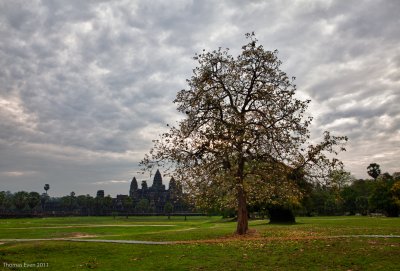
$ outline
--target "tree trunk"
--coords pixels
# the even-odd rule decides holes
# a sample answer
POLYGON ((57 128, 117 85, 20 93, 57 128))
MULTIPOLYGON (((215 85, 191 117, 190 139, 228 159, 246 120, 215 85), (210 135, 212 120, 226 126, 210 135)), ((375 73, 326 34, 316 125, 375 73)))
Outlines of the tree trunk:
POLYGON ((244 193, 243 187, 239 186, 238 191, 238 199, 237 228, 236 233, 240 235, 246 234, 248 230, 248 213, 246 200, 245 195, 245 191, 244 193))
MULTIPOLYGON (((237 178, 238 181, 237 186, 237 198, 238 202, 237 227, 236 233, 240 235, 243 235, 247 233, 248 229, 248 212, 247 208, 246 195, 243 187, 244 175, 244 169, 245 161, 242 149, 242 144, 240 144, 239 149, 240 150, 239 155, 238 167, 237 178)), ((244 116, 242 116, 242 123, 244 123, 244 116)), ((243 136, 243 132, 242 135, 240 136, 243 136)))

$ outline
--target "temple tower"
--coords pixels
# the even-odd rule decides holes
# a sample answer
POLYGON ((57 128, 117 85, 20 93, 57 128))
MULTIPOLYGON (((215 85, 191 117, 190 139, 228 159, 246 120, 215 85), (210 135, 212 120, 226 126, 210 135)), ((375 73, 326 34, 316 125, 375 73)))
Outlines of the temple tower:
POLYGON ((131 182, 129 194, 129 196, 133 199, 137 197, 138 188, 138 184, 136 179, 134 176, 131 182))
POLYGON ((165 190, 165 186, 162 183, 162 177, 160 172, 157 168, 157 170, 154 177, 153 181, 152 188, 157 191, 163 191, 165 190))

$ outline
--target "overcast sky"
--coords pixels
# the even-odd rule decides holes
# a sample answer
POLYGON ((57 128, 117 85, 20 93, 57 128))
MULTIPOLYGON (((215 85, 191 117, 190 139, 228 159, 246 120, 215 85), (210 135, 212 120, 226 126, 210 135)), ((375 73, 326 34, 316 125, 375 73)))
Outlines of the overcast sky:
POLYGON ((78 194, 94 194, 100 189, 113 196, 128 193, 130 181, 134 175, 139 179, 150 179, 148 174, 140 175, 138 163, 167 124, 174 124, 179 118, 173 103, 177 91, 186 87, 185 83, 196 64, 192 57, 203 49, 229 48, 235 56, 246 42, 244 33, 254 31, 266 50, 278 49, 283 69, 289 76, 295 76, 299 97, 312 99, 309 113, 314 116, 311 136, 318 139, 324 130, 349 137, 348 151, 340 156, 349 172, 360 178, 366 177, 366 167, 373 162, 380 164, 383 171, 391 173, 400 170, 400 6, 399 0, 309 1, 193 1, 185 0, 163 1, 83 1, 79 0, 59 1, 21 1, 11 0, 0 2, 0 190, 42 192, 44 184, 50 184, 49 195, 62 196, 74 191, 78 194))

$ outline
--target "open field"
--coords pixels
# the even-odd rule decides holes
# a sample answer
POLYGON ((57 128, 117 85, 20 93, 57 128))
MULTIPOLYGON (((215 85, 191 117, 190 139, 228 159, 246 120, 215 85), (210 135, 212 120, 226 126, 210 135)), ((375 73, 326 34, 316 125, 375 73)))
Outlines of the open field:
POLYGON ((134 217, 113 219, 112 217, 71 217, 67 218, 15 219, 0 220, 0 269, 5 270, 87 270, 91 269, 100 270, 400 270, 400 218, 342 217, 297 218, 297 225, 271 225, 264 220, 250 221, 252 232, 248 236, 239 238, 233 235, 236 222, 226 221, 218 217, 188 217, 187 222, 181 217, 171 217, 171 221, 164 217, 134 217), (119 243, 133 240, 162 242, 159 244, 135 244, 119 243), (99 242, 76 242, 89 239, 99 242), (20 241, 23 239, 40 239, 35 241, 20 241))

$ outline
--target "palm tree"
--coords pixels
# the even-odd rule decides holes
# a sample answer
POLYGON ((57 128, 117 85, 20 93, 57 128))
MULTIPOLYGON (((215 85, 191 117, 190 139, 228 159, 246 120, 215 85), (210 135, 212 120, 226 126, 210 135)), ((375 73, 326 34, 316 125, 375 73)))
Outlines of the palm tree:
POLYGON ((48 191, 50 187, 49 184, 45 184, 44 189, 46 193, 47 196, 47 191, 48 191))
POLYGON ((372 163, 367 167, 368 171, 367 172, 369 176, 371 176, 375 181, 380 174, 381 174, 380 165, 376 163, 372 163))

